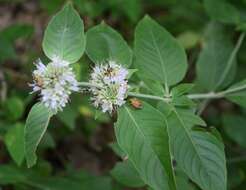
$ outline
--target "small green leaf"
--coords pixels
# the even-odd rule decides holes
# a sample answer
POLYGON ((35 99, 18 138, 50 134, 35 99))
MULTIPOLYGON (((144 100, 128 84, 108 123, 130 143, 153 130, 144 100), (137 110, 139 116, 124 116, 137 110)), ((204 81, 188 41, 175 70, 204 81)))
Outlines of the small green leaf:
POLYGON ((14 161, 20 166, 24 158, 24 125, 20 123, 17 123, 16 125, 10 128, 5 136, 4 141, 5 139, 5 143, 10 154, 14 161))
POLYGON ((75 11, 69 2, 64 8, 64 9, 57 13, 52 19, 49 23, 45 32, 44 36, 43 45, 43 49, 47 57, 48 57, 52 60, 56 56, 71 63, 77 62, 81 57, 85 49, 85 39, 83 22, 77 12, 75 11))
POLYGON ((96 64, 101 64, 107 60, 112 60, 125 67, 129 67, 131 65, 132 59, 132 52, 131 50, 121 35, 116 31, 109 26, 104 23, 101 23, 101 24, 94 27, 88 30, 86 34, 87 42, 86 48, 86 52, 90 59, 96 64))
POLYGON ((135 31, 135 43, 134 50, 136 58, 135 66, 144 76, 150 79, 159 81, 167 86, 173 85, 181 81, 184 77, 186 73, 187 67, 187 61, 185 52, 183 48, 179 44, 165 29, 152 19, 148 16, 145 16, 138 24, 135 31))
POLYGON ((182 84, 180 84, 174 87, 171 92, 172 96, 178 97, 188 93, 189 92, 193 89, 194 85, 195 84, 184 83, 182 84))
POLYGON ((231 23, 235 24, 239 23, 240 19, 240 14, 239 10, 231 4, 226 0, 204 0, 205 9, 210 17, 215 20, 218 21, 225 23, 231 23))
POLYGON ((144 183, 139 176, 139 175, 136 170, 131 164, 130 162, 126 161, 124 162, 120 162, 116 163, 115 167, 110 172, 114 179, 120 183, 128 187, 142 187, 145 185, 144 183))
POLYGON ((148 104, 143 102, 143 109, 137 110, 125 106, 121 108, 118 113, 118 118, 117 122, 115 126, 115 130, 118 143, 121 148, 127 155, 128 160, 133 164, 139 175, 143 181, 151 187, 156 190, 161 190, 165 189, 170 190, 176 190, 176 185, 173 172, 171 160, 171 156, 169 150, 169 142, 166 125, 166 122, 163 115, 157 110, 148 104))
POLYGON ((16 120, 21 119, 19 118, 23 115, 24 109, 24 105, 21 99, 17 97, 12 97, 8 99, 7 98, 6 105, 6 109, 8 114, 8 118, 13 121, 16 120))
POLYGON ((197 105, 193 102, 195 101, 193 101, 186 96, 175 97, 175 95, 172 99, 172 105, 183 107, 194 107, 197 105))
POLYGON ((24 133, 25 151, 25 155, 28 167, 32 167, 36 162, 37 158, 36 153, 37 148, 48 126, 48 125, 51 115, 50 111, 43 104, 39 103, 36 103, 32 108, 27 118, 24 133))
POLYGON ((234 78, 236 71, 236 60, 234 56, 232 60, 230 56, 233 52, 234 46, 232 42, 231 33, 223 26, 217 23, 210 23, 207 28, 205 34, 205 38, 203 44, 203 48, 199 56, 196 67, 198 79, 198 84, 204 88, 209 91, 214 91, 223 88, 227 86, 231 83, 234 78))

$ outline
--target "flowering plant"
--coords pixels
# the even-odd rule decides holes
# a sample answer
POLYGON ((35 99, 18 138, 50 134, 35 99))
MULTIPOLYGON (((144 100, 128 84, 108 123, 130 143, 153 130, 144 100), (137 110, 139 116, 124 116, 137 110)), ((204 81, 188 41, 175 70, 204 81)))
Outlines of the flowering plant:
POLYGON ((71 4, 67 4, 58 14, 53 17, 46 29, 43 42, 43 50, 51 62, 46 65, 38 60, 33 74, 34 82, 30 85, 34 92, 40 92, 40 102, 33 106, 27 118, 25 129, 25 156, 28 167, 33 166, 37 161, 36 153, 37 147, 47 128, 50 118, 58 112, 62 112, 65 106, 69 106, 71 93, 89 92, 91 96, 91 103, 98 109, 111 115, 117 115, 117 120, 114 127, 117 147, 124 164, 141 180, 141 186, 145 185, 155 190, 178 190, 176 171, 181 170, 196 184, 203 190, 227 190, 227 178, 226 161, 223 143, 218 132, 215 128, 209 128, 199 115, 203 110, 203 105, 208 104, 211 99, 224 98, 237 104, 245 106, 245 100, 246 80, 232 85, 236 64, 236 55, 244 38, 244 32, 240 35, 235 46, 227 35, 222 32, 226 29, 221 25, 213 23, 208 26, 207 32, 208 38, 198 59, 197 68, 197 80, 203 87, 203 93, 190 93, 196 91, 193 84, 180 83, 186 74, 188 66, 186 54, 183 48, 169 32, 150 17, 146 15, 138 24, 135 31, 134 51, 129 47, 120 34, 104 23, 91 28, 84 34, 83 22, 71 4), (94 64, 88 81, 78 81, 72 67, 80 59, 84 51, 94 64), (227 52, 219 59, 210 52, 216 48, 227 52), (130 83, 132 74, 135 70, 134 76, 141 80, 140 85, 130 83), (213 34, 221 32, 220 38, 210 41, 213 34), (226 49, 222 44, 216 42, 226 41, 226 49), (208 65, 212 68, 212 72, 207 69, 208 65), (208 55, 211 62, 206 63, 208 55))

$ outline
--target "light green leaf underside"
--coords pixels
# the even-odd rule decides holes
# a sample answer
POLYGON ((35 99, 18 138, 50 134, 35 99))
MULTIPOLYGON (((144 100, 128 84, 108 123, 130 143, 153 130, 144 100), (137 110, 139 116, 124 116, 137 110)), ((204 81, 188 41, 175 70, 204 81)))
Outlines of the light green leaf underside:
POLYGON ((165 121, 163 115, 157 110, 144 102, 143 109, 139 110, 135 110, 131 108, 125 106, 120 109, 118 115, 118 120, 115 126, 115 130, 118 143, 122 149, 127 155, 129 160, 135 167, 143 181, 151 187, 156 190, 172 190, 176 189, 176 185, 174 180, 171 162, 169 147, 168 136, 165 121))
POLYGON ((4 140, 8 150, 11 156, 15 162, 20 166, 24 158, 24 125, 20 123, 17 123, 9 129, 5 136, 4 140))
POLYGON ((200 85, 207 90, 211 91, 220 89, 226 86, 231 83, 234 78, 236 69, 236 62, 235 58, 231 63, 230 56, 234 48, 231 37, 231 33, 223 26, 217 23, 210 23, 207 28, 205 34, 205 38, 203 44, 203 48, 199 56, 196 67, 198 80, 199 85, 200 85))
POLYGON ((77 12, 73 8, 71 4, 67 4, 64 9, 57 13, 52 19, 49 23, 45 32, 44 37, 43 44, 43 49, 47 57, 52 59, 56 56, 71 63, 77 62, 82 55, 85 49, 85 39, 83 22, 77 12))
POLYGON ((145 16, 138 24, 136 28, 135 35, 135 45, 134 50, 136 58, 135 66, 141 72, 150 79, 158 81, 169 86, 177 83, 181 81, 184 77, 186 73, 187 67, 187 62, 186 55, 184 50, 172 36, 161 26, 149 17, 145 16))
POLYGON ((199 185, 202 189, 207 190, 226 190, 227 177, 226 176, 226 164, 223 145, 217 138, 210 134, 206 132, 198 131, 192 131, 189 125, 183 117, 175 110, 168 116, 168 129, 171 141, 171 149, 179 167, 181 167, 192 180, 199 185))
POLYGON ((27 118, 24 133, 25 154, 25 155, 28 167, 32 167, 36 162, 37 158, 36 153, 37 148, 47 128, 50 118, 51 114, 48 109, 43 104, 39 103, 36 103, 32 108, 27 118))
POLYGON ((121 35, 116 31, 109 26, 104 23, 101 24, 96 26, 92 28, 86 33, 87 43, 86 48, 86 52, 89 57, 93 62, 97 64, 101 64, 107 60, 113 60, 117 62, 117 63, 126 67, 130 67, 132 60, 132 52, 131 50, 121 35))

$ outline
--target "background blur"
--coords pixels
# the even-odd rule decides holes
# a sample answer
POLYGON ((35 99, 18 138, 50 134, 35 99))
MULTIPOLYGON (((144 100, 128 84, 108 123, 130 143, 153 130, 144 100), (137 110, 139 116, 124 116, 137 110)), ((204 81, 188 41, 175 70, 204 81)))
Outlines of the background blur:
MULTIPOLYGON (((23 128, 26 117, 31 107, 39 98, 34 94, 28 94, 32 90, 27 86, 32 80, 31 73, 34 68, 33 62, 40 57, 44 62, 48 61, 41 50, 42 39, 45 28, 51 16, 61 9, 64 4, 65 0, 0 0, 0 189, 7 190, 21 190, 38 189, 63 190, 67 189, 114 190, 127 189, 112 171, 113 167, 120 159, 113 150, 118 150, 110 143, 114 142, 113 123, 115 118, 107 115, 101 115, 95 120, 96 111, 90 104, 87 96, 74 94, 70 106, 53 118, 38 150, 38 163, 33 169, 27 169, 25 163, 15 159, 11 152, 21 152, 21 147, 18 147, 18 141, 11 142, 11 138, 22 133, 17 128, 23 128), (76 180, 84 181, 79 186, 76 180)), ((137 23, 145 14, 149 14, 175 36, 187 51, 190 68, 185 81, 190 83, 196 79, 195 64, 203 43, 204 29, 211 20, 206 13, 201 0, 71 0, 83 19, 85 26, 85 30, 99 23, 103 20, 122 34, 132 48, 134 36, 134 29, 137 23)), ((245 178, 246 166, 246 110, 222 99, 211 102, 202 115, 210 126, 216 126, 221 133, 225 144, 228 163, 229 190, 246 190, 246 182, 245 178)), ((80 81, 87 80, 92 65, 85 54, 82 59, 74 67, 80 81)), ((244 42, 238 56, 238 79, 245 78, 246 74, 246 42, 244 42)), ((246 0, 230 0, 234 5, 241 9, 246 10, 246 0)), ((188 187, 183 186, 180 190, 199 189, 190 182, 188 187)), ((137 181, 128 171, 122 171, 122 176, 130 176, 137 181)), ((232 36, 236 40, 239 32, 233 32, 232 36)), ((228 28, 233 30, 235 28, 229 24, 228 28)), ((131 80, 135 81, 136 76, 131 80)))

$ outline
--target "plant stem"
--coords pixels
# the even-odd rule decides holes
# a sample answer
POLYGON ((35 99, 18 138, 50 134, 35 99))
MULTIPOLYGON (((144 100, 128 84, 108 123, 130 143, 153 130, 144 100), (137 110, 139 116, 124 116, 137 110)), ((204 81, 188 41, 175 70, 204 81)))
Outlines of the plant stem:
POLYGON ((220 81, 219 79, 217 86, 216 84, 216 88, 222 85, 225 80, 233 65, 233 63, 235 60, 237 54, 241 46, 245 36, 245 35, 244 31, 239 37, 237 42, 233 50, 230 55, 229 59, 228 60, 228 64, 227 64, 225 69, 221 76, 220 81))
POLYGON ((79 82, 79 86, 86 87, 90 87, 103 88, 101 86, 87 82, 79 82))
MULTIPOLYGON (((218 92, 214 92, 197 94, 190 94, 186 96, 190 99, 196 100, 194 99, 215 99, 222 98, 226 96, 230 96, 230 94, 244 90, 246 90, 246 85, 238 87, 237 87, 225 90, 225 91, 218 92)), ((169 98, 158 96, 147 94, 138 93, 132 92, 128 92, 128 96, 142 98, 148 99, 157 100, 168 102, 170 102, 170 98, 169 98)), ((79 82, 79 85, 83 87, 91 87, 102 88, 102 86, 97 85, 89 83, 90 82, 79 82)))
POLYGON ((167 102, 171 101, 170 100, 170 98, 166 98, 158 96, 151 95, 147 94, 143 94, 131 92, 129 92, 128 95, 129 96, 141 98, 150 99, 155 100, 159 100, 167 102))

